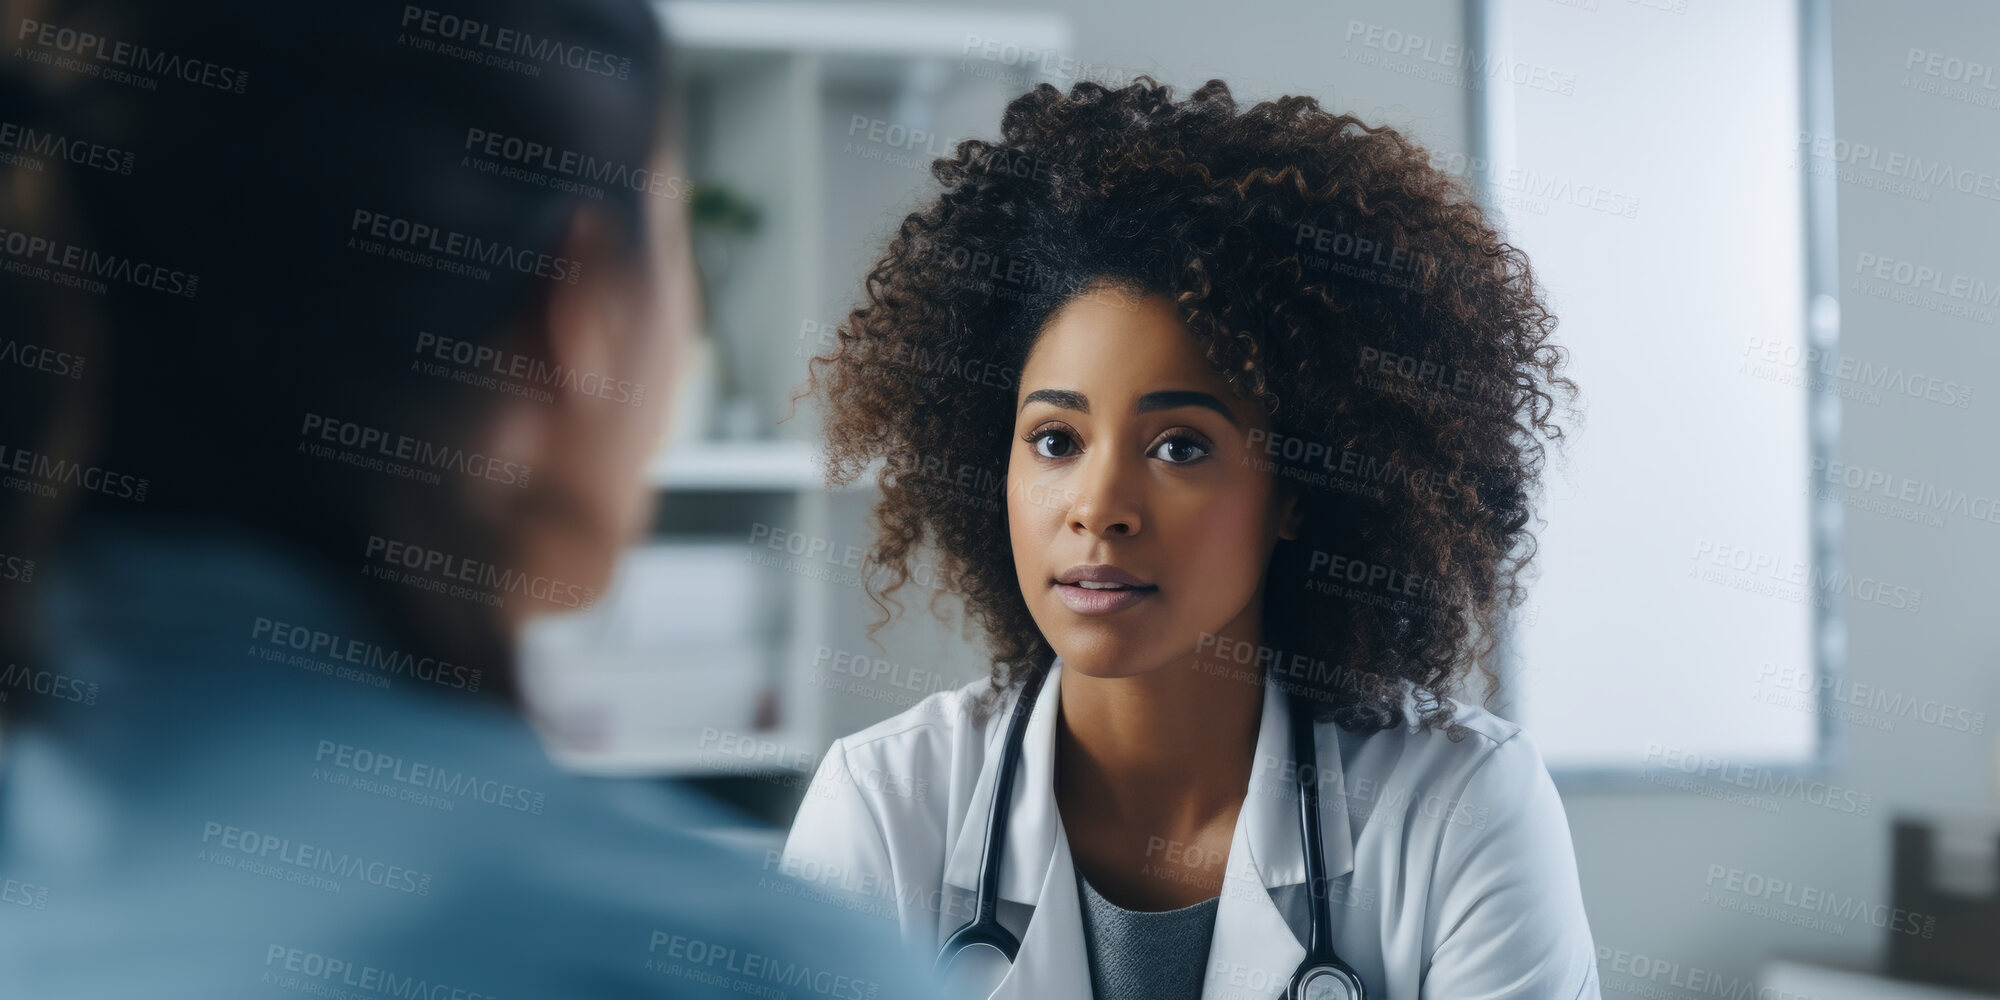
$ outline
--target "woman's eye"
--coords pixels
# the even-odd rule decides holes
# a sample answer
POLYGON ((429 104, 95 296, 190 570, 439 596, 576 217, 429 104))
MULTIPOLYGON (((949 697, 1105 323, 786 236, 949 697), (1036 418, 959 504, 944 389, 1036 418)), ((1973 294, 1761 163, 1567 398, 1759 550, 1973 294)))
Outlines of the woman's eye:
POLYGON ((1030 439, 1031 449, 1043 457, 1054 458, 1066 457, 1075 442, 1066 432, 1055 430, 1046 430, 1037 433, 1030 439), (1044 448, 1044 442, 1054 441, 1056 450, 1054 453, 1044 448))
POLYGON ((1200 440, 1186 436, 1177 436, 1168 439, 1155 448, 1155 453, 1171 464, 1189 464, 1207 456, 1211 452, 1200 440))

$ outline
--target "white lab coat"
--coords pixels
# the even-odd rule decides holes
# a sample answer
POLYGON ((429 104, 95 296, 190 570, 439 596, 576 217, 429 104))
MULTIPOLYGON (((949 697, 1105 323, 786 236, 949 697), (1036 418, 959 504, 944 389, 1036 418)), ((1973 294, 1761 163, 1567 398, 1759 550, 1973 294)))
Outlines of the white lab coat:
MULTIPOLYGON (((1399 729, 1361 736, 1321 722, 1316 729, 1324 846, 1335 949, 1361 975, 1373 1000, 1597 999, 1599 987, 1564 809, 1537 750, 1518 727, 1476 707, 1460 705, 1457 718, 1472 734, 1455 744, 1439 731, 1399 729)), ((929 966, 942 942, 969 918, 1011 700, 981 720, 971 710, 983 682, 931 696, 906 712, 834 743, 823 760, 786 843, 782 867, 831 904, 895 919, 914 960, 929 966)), ((1279 997, 1304 955, 1308 929, 1296 779, 1313 775, 1294 766, 1283 696, 1267 685, 1251 781, 1233 833, 1205 975, 1203 1000, 1279 997)), ((1058 659, 1032 707, 1014 787, 1000 884, 999 920, 1022 939, 1011 970, 992 960, 993 997, 1041 1000, 1090 997, 1090 981, 1075 876, 1055 797, 1053 766, 1061 667, 1058 659)))

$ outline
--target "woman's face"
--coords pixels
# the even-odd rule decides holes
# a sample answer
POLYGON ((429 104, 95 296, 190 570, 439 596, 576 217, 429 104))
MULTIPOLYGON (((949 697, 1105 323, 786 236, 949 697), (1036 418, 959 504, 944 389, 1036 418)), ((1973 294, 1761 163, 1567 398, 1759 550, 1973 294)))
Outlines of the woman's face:
POLYGON ((1195 337, 1166 298, 1113 295, 1080 296, 1056 312, 1037 339, 1021 374, 1007 476, 1008 522, 1019 585, 1036 624, 1068 668, 1095 677, 1132 677, 1190 658, 1203 632, 1260 642, 1261 581, 1276 539, 1294 535, 1294 504, 1248 447, 1247 434, 1270 426, 1260 406, 1238 397, 1208 367, 1195 337), (1113 590, 1082 585, 1092 575, 1135 585, 1113 590))

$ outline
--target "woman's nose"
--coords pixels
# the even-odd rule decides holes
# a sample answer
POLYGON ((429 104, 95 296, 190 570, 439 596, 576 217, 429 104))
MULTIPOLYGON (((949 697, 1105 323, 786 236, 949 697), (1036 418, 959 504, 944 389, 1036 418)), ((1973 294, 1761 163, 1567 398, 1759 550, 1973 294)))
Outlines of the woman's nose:
POLYGON ((1111 449, 1099 449, 1097 454, 1086 457, 1076 497, 1069 510, 1069 522, 1072 530, 1109 537, 1134 535, 1141 529, 1137 479, 1144 471, 1123 456, 1107 454, 1111 449))

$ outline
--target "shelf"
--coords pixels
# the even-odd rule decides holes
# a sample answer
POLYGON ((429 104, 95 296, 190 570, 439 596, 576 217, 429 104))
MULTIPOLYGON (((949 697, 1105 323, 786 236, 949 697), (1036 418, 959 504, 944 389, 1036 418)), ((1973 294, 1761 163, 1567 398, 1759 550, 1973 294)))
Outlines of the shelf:
POLYGON ((824 488, 823 478, 811 447, 801 442, 781 441, 711 442, 669 449, 656 456, 649 468, 649 479, 655 487, 679 491, 801 492, 824 488))
POLYGON ((1011 53, 1060 51, 1069 44, 1067 20, 1056 14, 999 12, 965 9, 930 9, 901 5, 867 4, 684 2, 676 0, 659 5, 670 38, 680 47, 699 50, 772 51, 789 53, 892 58, 952 57, 967 54, 968 40, 1002 39, 1011 53))
MULTIPOLYGON (((638 748, 605 752, 582 752, 558 746, 545 740, 543 745, 553 763, 574 773, 610 777, 743 777, 805 786, 810 780, 813 771, 793 765, 799 762, 759 761, 695 745, 638 748)), ((748 733, 748 737, 787 749, 809 745, 802 734, 784 730, 748 733)), ((699 734, 689 733, 689 744, 699 744, 699 734)))
MULTIPOLYGON (((655 457, 648 469, 649 480, 655 488, 684 492, 827 492, 823 471, 815 450, 805 443, 788 441, 705 442, 666 450, 655 457)), ((884 463, 877 458, 857 480, 841 487, 839 491, 857 490, 875 482, 884 463)))

